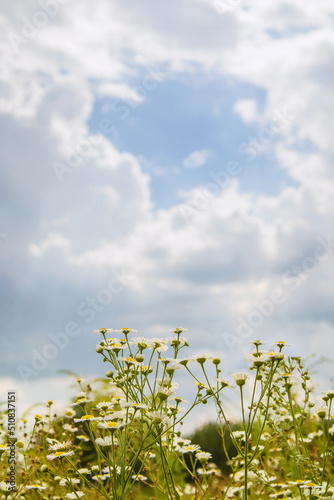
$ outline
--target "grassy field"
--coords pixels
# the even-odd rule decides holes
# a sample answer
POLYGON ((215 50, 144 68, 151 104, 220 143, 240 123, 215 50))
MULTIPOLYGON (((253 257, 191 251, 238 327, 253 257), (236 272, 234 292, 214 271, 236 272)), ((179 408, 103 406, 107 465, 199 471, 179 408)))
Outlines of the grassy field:
POLYGON ((289 357, 284 354, 285 342, 279 341, 269 350, 263 350, 261 341, 253 341, 252 350, 247 356, 250 371, 222 376, 221 359, 209 354, 183 357, 188 344, 183 329, 176 329, 165 339, 139 337, 134 330, 124 328, 117 333, 103 328, 95 333, 99 336, 96 351, 108 368, 106 376, 90 384, 78 379, 76 395, 61 415, 53 413, 53 401, 47 401, 44 414, 34 415, 32 427, 25 418, 14 419, 15 395, 10 396, 1 417, 1 498, 14 499, 126 499, 268 499, 273 498, 314 499, 334 497, 334 417, 332 413, 333 389, 315 396, 309 375, 299 356, 289 357), (216 421, 196 431, 190 438, 182 435, 180 424, 197 407, 204 405, 213 400, 217 411, 216 421), (193 380, 196 387, 193 401, 186 401, 177 394, 177 374, 182 370, 193 380), (236 391, 240 404, 239 423, 233 424, 227 419, 226 391, 236 391))

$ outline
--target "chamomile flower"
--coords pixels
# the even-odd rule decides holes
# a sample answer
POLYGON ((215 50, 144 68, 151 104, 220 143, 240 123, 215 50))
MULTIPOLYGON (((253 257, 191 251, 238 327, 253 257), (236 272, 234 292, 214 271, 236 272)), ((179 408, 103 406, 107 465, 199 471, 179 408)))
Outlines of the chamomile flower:
POLYGON ((221 388, 230 387, 232 388, 232 386, 229 382, 225 380, 220 378, 216 378, 215 380, 221 385, 221 388))
POLYGON ((196 471, 198 475, 219 475, 219 470, 217 468, 213 469, 208 469, 198 468, 196 471))
POLYGON ((84 415, 79 418, 75 418, 74 421, 75 423, 79 422, 96 421, 100 421, 103 419, 100 417, 94 417, 96 416, 89 414, 85 414, 87 415, 84 415))
POLYGON ((300 486, 305 484, 306 481, 304 480, 296 480, 294 481, 289 481, 289 484, 292 485, 300 487, 300 486))
POLYGON ((178 364, 182 366, 187 366, 188 362, 192 360, 189 358, 181 358, 177 360, 178 364))
MULTIPOLYGON (((121 467, 119 466, 107 466, 102 469, 102 473, 107 474, 110 476, 110 470, 112 475, 114 475, 116 472, 117 475, 121 475, 122 471, 121 467)), ((127 466, 125 466, 125 470, 128 471, 129 469, 129 467, 127 466)))
POLYGON ((182 368, 182 366, 176 362, 176 363, 171 364, 167 367, 166 371, 168 375, 172 375, 174 372, 182 368))
POLYGON ((196 381, 192 381, 193 384, 197 386, 199 392, 200 391, 204 389, 209 390, 209 389, 204 383, 196 381))
POLYGON ((36 423, 45 423, 47 422, 44 417, 39 414, 35 414, 35 419, 36 423))
POLYGON ((144 350, 148 348, 153 348, 154 346, 154 344, 152 344, 151 339, 150 339, 143 337, 137 337, 133 339, 132 339, 131 343, 137 346, 140 351, 144 350))
POLYGON ((258 351, 256 351, 249 354, 248 355, 248 360, 257 368, 259 368, 268 361, 269 358, 268 357, 264 352, 258 351))
POLYGON ((98 427, 104 429, 114 432, 119 429, 125 426, 127 424, 123 422, 108 421, 110 422, 100 422, 98 425, 98 427))
POLYGON ((206 462, 213 457, 211 453, 199 451, 199 452, 196 453, 196 458, 202 462, 206 462))
POLYGON ((188 446, 182 447, 177 450, 178 452, 183 454, 196 452, 196 451, 200 450, 200 446, 198 445, 189 444, 188 446))
POLYGON ((159 360, 157 361, 159 361, 165 365, 166 366, 171 363, 174 363, 175 361, 175 359, 173 358, 159 358, 159 360))
POLYGON ((273 361, 281 361, 285 359, 285 355, 283 353, 276 351, 270 351, 266 354, 268 355, 268 359, 271 359, 273 361))
POLYGON ((115 405, 111 402, 109 401, 105 401, 97 404, 95 408, 102 411, 106 411, 113 407, 115 405))
POLYGON ((172 398, 177 404, 182 403, 189 404, 189 402, 178 396, 176 396, 172 398))
POLYGON ((62 478, 59 483, 60 486, 66 486, 70 484, 80 484, 80 479, 75 478, 71 478, 65 479, 67 478, 62 478))
POLYGON ((253 340, 251 341, 250 342, 250 343, 258 347, 262 345, 264 345, 264 343, 262 341, 258 340, 253 340))
POLYGON ((76 438, 81 440, 83 442, 88 442, 91 440, 88 437, 82 434, 77 436, 76 437, 76 438))
POLYGON ((41 491, 46 490, 46 487, 43 486, 39 484, 34 484, 30 485, 27 485, 25 486, 25 490, 37 490, 41 491))
POLYGON ((212 361, 214 358, 215 357, 210 354, 206 354, 202 353, 200 354, 196 354, 192 356, 191 355, 191 360, 197 362, 202 365, 207 361, 212 361))
POLYGON ((328 410, 327 406, 323 405, 320 406, 315 408, 315 410, 317 414, 320 418, 325 418, 327 414, 328 410))
POLYGON ((188 340, 184 337, 177 337, 175 338, 167 338, 166 341, 168 344, 169 342, 171 346, 175 348, 176 347, 181 346, 179 345, 184 344, 186 347, 188 344, 188 340))
POLYGON ((109 413, 104 417, 104 421, 119 420, 123 420, 126 418, 127 414, 126 410, 122 408, 124 403, 122 400, 120 403, 120 405, 122 409, 121 410, 113 411, 109 413))
POLYGON ((153 372, 154 368, 153 366, 145 366, 141 365, 139 368, 140 372, 141 372, 145 375, 147 375, 153 372))
POLYGON ((168 349, 168 345, 167 345, 165 340, 160 338, 152 338, 150 344, 150 348, 154 349, 155 351, 159 353, 166 352, 168 349))
POLYGON ((48 448, 48 450, 53 451, 66 450, 71 448, 72 444, 70 441, 61 442, 51 439, 47 438, 47 441, 49 445, 48 448))
MULTIPOLYGON (((121 407, 125 409, 126 408, 130 408, 135 410, 139 410, 141 409, 145 410, 149 407, 146 404, 142 403, 138 403, 131 401, 125 401, 120 403, 121 407)), ((126 414, 125 412, 124 415, 126 414)))
POLYGON ((84 495, 85 494, 81 491, 77 491, 74 493, 75 492, 69 493, 68 492, 65 496, 66 499, 76 500, 78 498, 82 498, 84 495))
POLYGON ((136 474, 138 475, 132 475, 132 479, 136 481, 143 481, 143 482, 147 481, 148 478, 145 476, 141 474, 136 474))
POLYGON ((91 471, 87 468, 81 468, 77 470, 78 473, 83 475, 87 475, 91 473, 91 471))
POLYGON ((245 386, 246 381, 249 377, 247 373, 241 372, 237 372, 239 373, 234 373, 233 376, 237 385, 240 387, 242 387, 244 384, 245 386))
POLYGON ((7 483, 3 481, 1 481, 0 484, 0 490, 6 492, 7 492, 11 491, 11 487, 10 484, 7 483))
POLYGON ((129 333, 136 334, 137 332, 138 331, 133 329, 127 328, 122 328, 119 330, 114 331, 117 333, 121 333, 125 335, 128 335, 129 333))
POLYGON ((168 422, 169 420, 168 416, 163 412, 157 411, 151 411, 146 414, 146 416, 155 424, 163 424, 168 422))
POLYGON ((334 398, 334 389, 330 389, 328 390, 324 393, 327 398, 331 400, 332 399, 334 398))
POLYGON ((286 346, 291 346, 291 344, 286 343, 288 342, 282 341, 278 341, 276 342, 272 345, 273 347, 276 346, 280 348, 281 349, 286 346))
POLYGON ((122 350, 126 349, 128 347, 124 344, 120 343, 113 343, 115 344, 107 345, 105 348, 105 350, 107 350, 115 352, 117 354, 122 350))
POLYGON ((176 392, 172 389, 174 388, 162 387, 164 386, 159 386, 157 392, 157 397, 162 400, 164 400, 169 399, 167 398, 171 396, 176 392))
POLYGON ((99 474, 95 476, 92 476, 93 481, 94 480, 103 481, 107 480, 110 476, 109 473, 104 473, 106 474, 99 474))
POLYGON ((186 483, 184 486, 183 491, 181 491, 181 494, 188 495, 195 495, 196 493, 196 487, 194 485, 186 483))
POLYGON ((51 461, 57 458, 61 459, 61 458, 69 456, 73 456, 74 454, 74 452, 70 450, 68 451, 58 451, 53 454, 47 455, 46 458, 51 461))
POLYGON ((75 416, 76 414, 76 413, 73 409, 69 408, 66 408, 64 412, 64 416, 68 418, 71 418, 75 416))
POLYGON ((84 394, 85 395, 77 395, 77 401, 71 404, 73 405, 73 406, 82 404, 92 402, 93 400, 93 399, 89 397, 84 394))
POLYGON ((245 438, 245 432, 243 431, 233 431, 232 433, 234 438, 238 440, 244 440, 245 438))
POLYGON ((182 327, 178 327, 178 328, 173 329, 175 330, 170 330, 170 332, 176 334, 176 335, 180 335, 182 333, 186 331, 188 331, 188 329, 182 327))
POLYGON ((99 334, 106 335, 108 333, 112 333, 113 331, 112 329, 102 328, 98 330, 94 330, 94 334, 99 334))
POLYGON ((103 438, 97 438, 95 441, 96 444, 103 447, 111 447, 116 444, 117 444, 117 441, 115 437, 114 440, 111 436, 107 436, 103 438))

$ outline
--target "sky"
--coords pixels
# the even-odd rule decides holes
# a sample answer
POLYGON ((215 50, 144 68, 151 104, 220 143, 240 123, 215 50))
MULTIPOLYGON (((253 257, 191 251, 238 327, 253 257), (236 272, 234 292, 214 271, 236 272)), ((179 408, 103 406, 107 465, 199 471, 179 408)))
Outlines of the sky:
POLYGON ((288 353, 305 356, 326 379, 328 384, 333 383, 334 322, 332 285, 334 278, 334 182, 333 161, 334 99, 332 89, 334 74, 334 4, 328 0, 306 3, 301 0, 184 0, 132 2, 128 0, 18 0, 14 2, 1 1, 0 83, 1 173, 0 253, 1 267, 1 353, 0 380, 3 391, 15 386, 28 402, 44 398, 47 390, 60 398, 67 383, 59 370, 70 370, 88 378, 105 372, 95 348, 98 338, 91 333, 98 328, 134 328, 143 336, 168 336, 171 329, 179 326, 188 327, 189 353, 217 351, 222 357, 225 377, 243 367, 250 340, 259 338, 269 345, 282 339, 291 344, 288 353))

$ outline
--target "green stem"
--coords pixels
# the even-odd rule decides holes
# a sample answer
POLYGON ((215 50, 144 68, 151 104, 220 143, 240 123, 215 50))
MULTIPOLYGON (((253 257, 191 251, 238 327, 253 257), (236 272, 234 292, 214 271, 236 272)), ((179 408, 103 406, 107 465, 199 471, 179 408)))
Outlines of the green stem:
POLYGON ((244 494, 243 496, 244 500, 248 500, 248 430, 246 424, 246 420, 244 407, 243 394, 243 389, 241 385, 240 387, 240 391, 241 403, 242 411, 243 425, 245 433, 245 441, 244 462, 244 494))

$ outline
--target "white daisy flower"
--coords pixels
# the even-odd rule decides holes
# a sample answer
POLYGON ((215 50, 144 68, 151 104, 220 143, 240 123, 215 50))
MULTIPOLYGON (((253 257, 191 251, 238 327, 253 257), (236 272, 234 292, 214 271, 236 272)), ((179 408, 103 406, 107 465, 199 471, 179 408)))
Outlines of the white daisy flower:
POLYGON ((102 328, 98 330, 94 330, 94 334, 102 334, 106 335, 108 333, 112 333, 113 331, 112 329, 102 328))
POLYGON ((205 462, 212 458, 212 454, 207 452, 200 452, 202 451, 198 452, 197 451, 196 455, 195 455, 198 460, 205 462))
POLYGON ((145 476, 141 474, 136 474, 138 475, 133 475, 132 478, 133 480, 140 481, 147 481, 148 478, 145 476))
POLYGON ((69 424, 64 424, 63 427, 64 430, 70 432, 74 432, 72 433, 78 432, 78 429, 75 427, 69 424))
POLYGON ((146 416, 156 424, 163 424, 168 422, 169 420, 168 416, 163 412, 157 411, 151 411, 147 413, 146 416))
POLYGON ((58 441, 47 438, 47 441, 49 444, 48 450, 53 451, 66 450, 71 448, 72 444, 70 441, 63 442, 58 442, 58 441))
POLYGON ((127 424, 123 422, 118 422, 110 421, 108 422, 100 422, 98 425, 99 428, 102 428, 108 430, 112 432, 117 430, 125 426, 127 424))
POLYGON ((42 486, 38 484, 32 484, 34 485, 29 485, 25 486, 25 490, 40 490, 38 491, 46 490, 46 487, 42 486))
POLYGON ((199 363, 199 364, 203 364, 207 361, 212 361, 214 358, 214 356, 210 354, 206 354, 203 353, 199 354, 198 354, 191 356, 191 361, 195 361, 199 363))
POLYGON ((241 387, 244 385, 245 385, 246 381, 249 377, 247 373, 241 372, 237 372, 239 373, 234 373, 233 376, 237 385, 241 387))
POLYGON ((82 434, 75 437, 78 439, 79 439, 84 442, 88 442, 91 440, 88 437, 82 434))
POLYGON ((75 478, 71 478, 65 479, 67 478, 62 478, 59 483, 60 486, 68 486, 70 484, 78 484, 80 483, 80 479, 75 478))
POLYGON ((64 416, 68 418, 71 418, 75 416, 76 414, 76 412, 71 408, 66 408, 64 412, 64 416))
POLYGON ((128 335, 129 333, 136 334, 137 332, 138 331, 133 329, 127 328, 122 328, 119 330, 115 330, 116 333, 121 333, 125 335, 128 335))
POLYGON ((68 456, 73 456, 74 454, 74 452, 72 451, 58 451, 53 454, 47 455, 46 458, 51 461, 57 458, 62 458, 68 456))
POLYGON ((95 441, 96 444, 103 447, 110 447, 118 443, 115 437, 113 440, 111 436, 107 436, 103 438, 97 438, 95 441))
POLYGON ((162 400, 165 400, 169 397, 176 393, 175 392, 173 389, 174 388, 163 387, 165 386, 159 386, 157 390, 157 397, 162 400))
POLYGON ((94 417, 96 416, 89 414, 85 414, 87 415, 84 415, 79 418, 75 418, 74 421, 75 422, 77 423, 78 422, 97 421, 101 421, 103 419, 100 417, 94 417))
POLYGON ((188 329, 182 327, 178 327, 173 330, 170 330, 170 332, 176 334, 176 335, 180 335, 182 333, 186 331, 188 331, 188 329))

